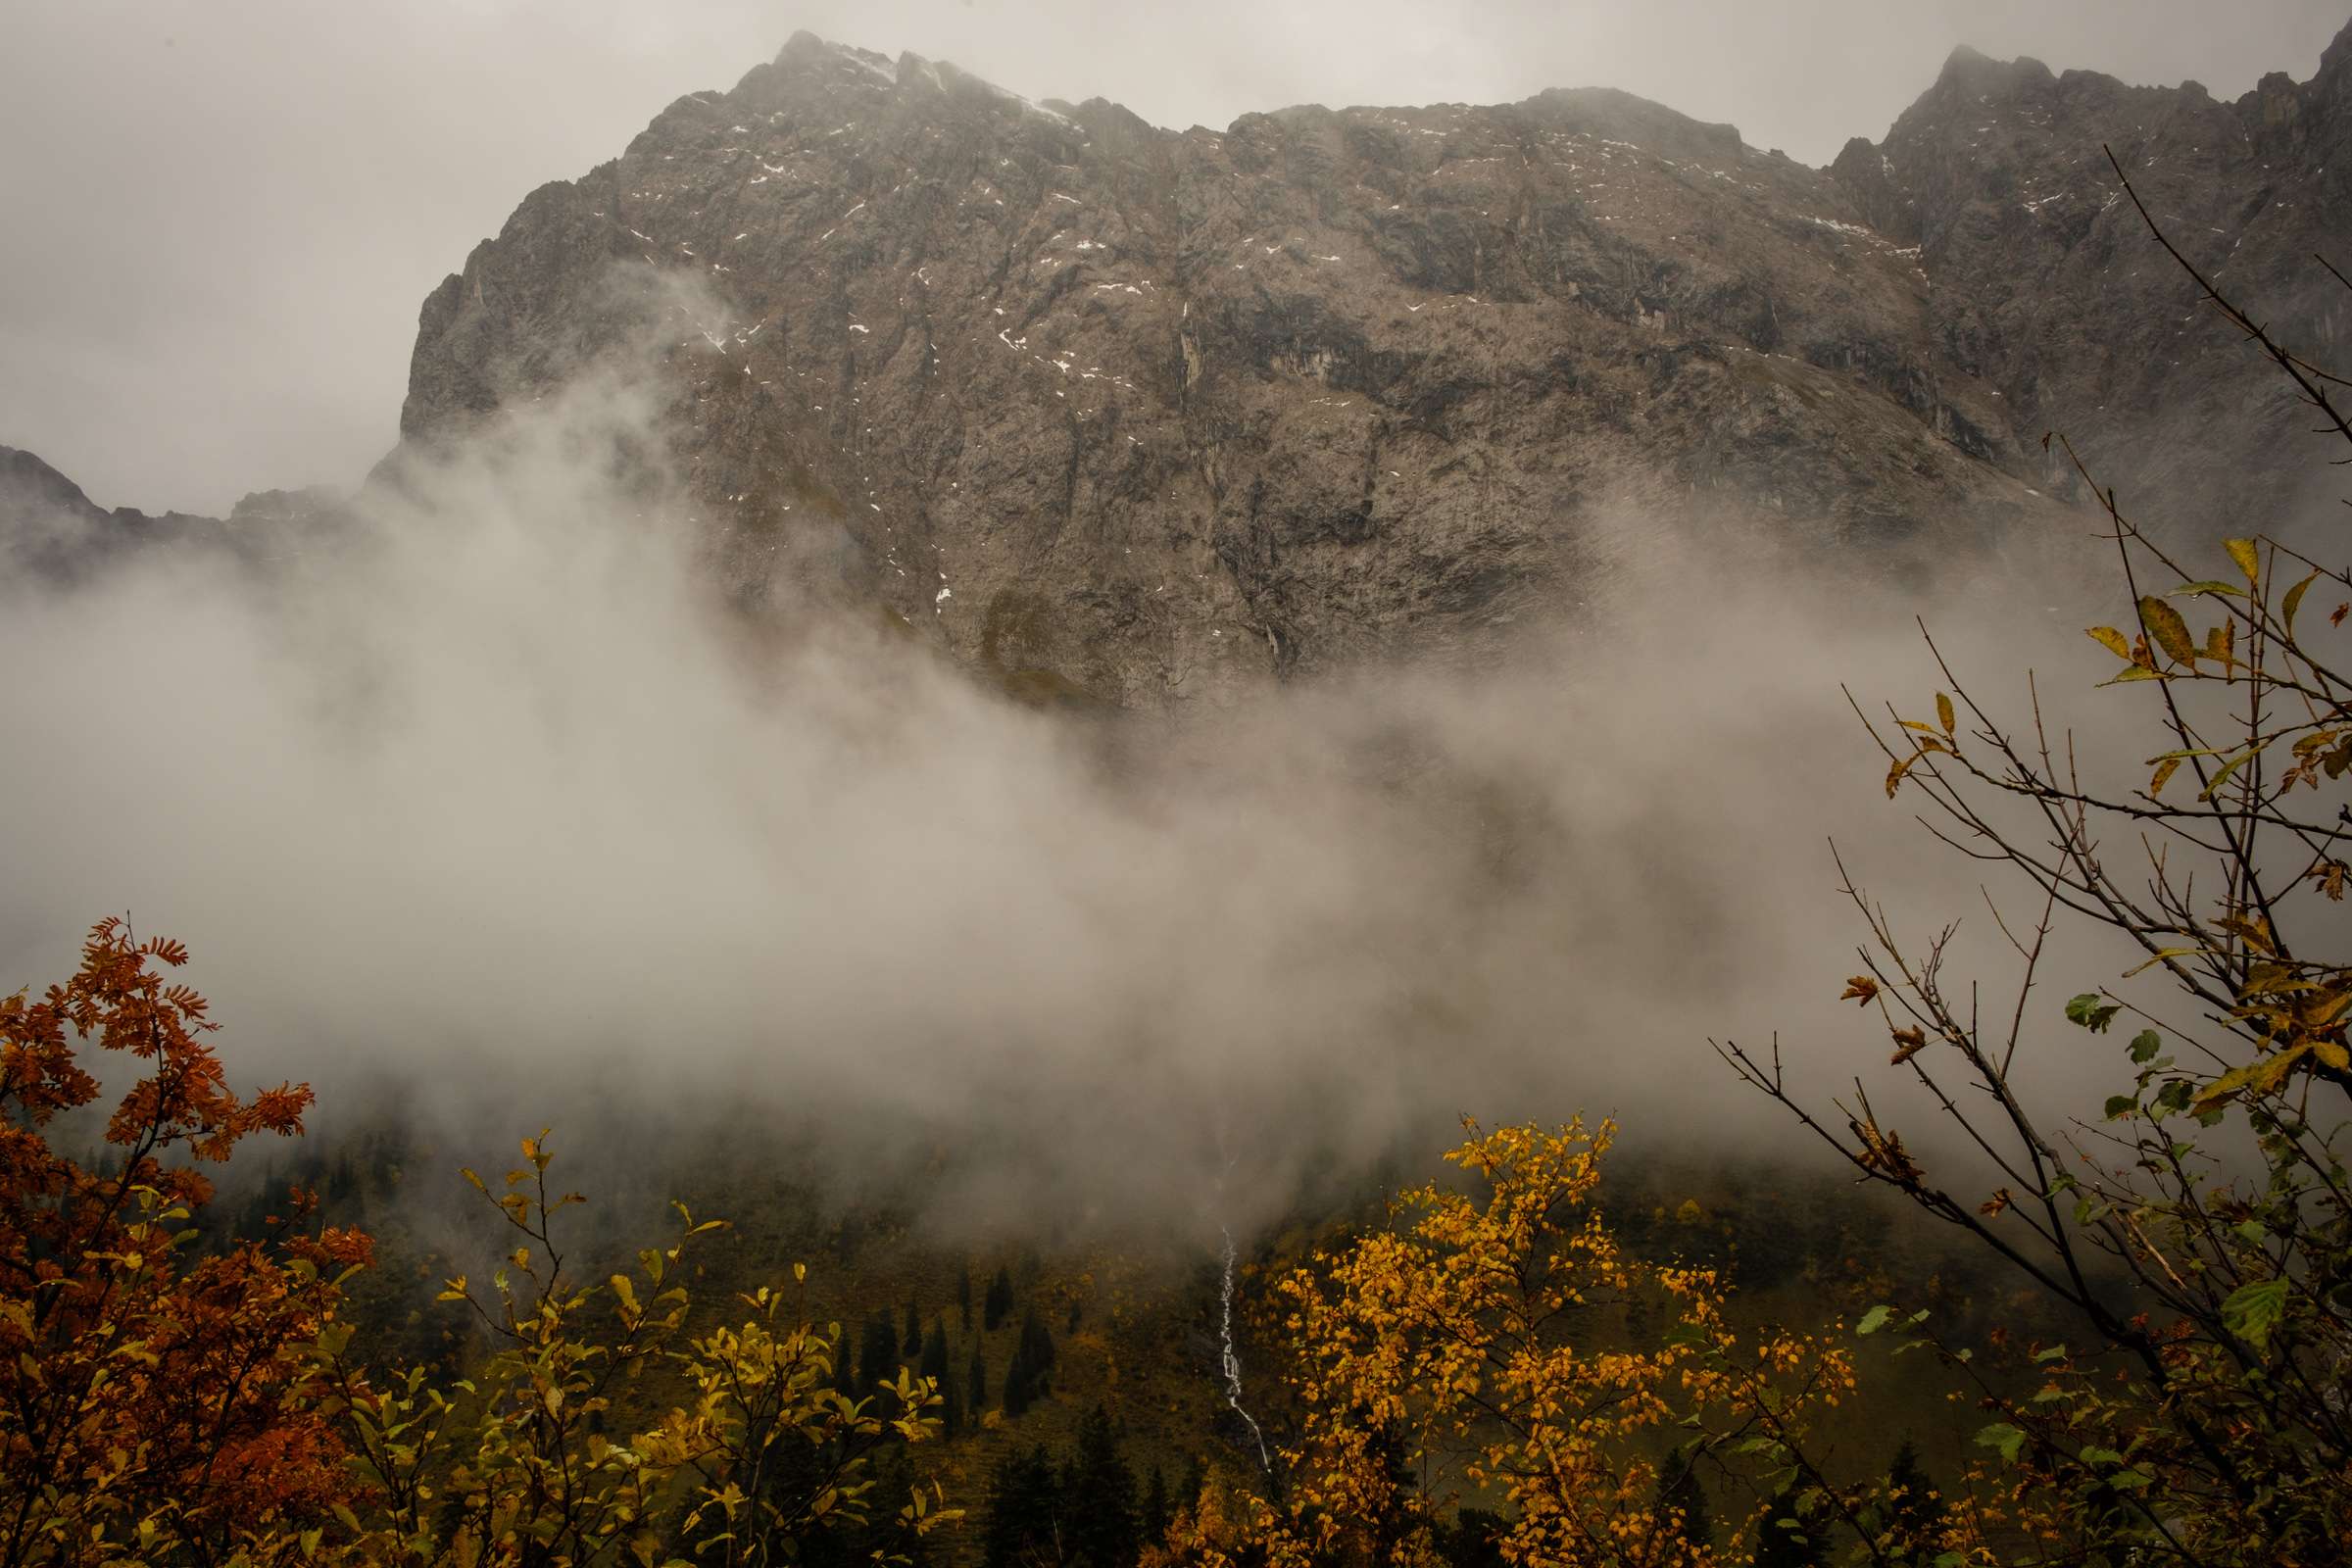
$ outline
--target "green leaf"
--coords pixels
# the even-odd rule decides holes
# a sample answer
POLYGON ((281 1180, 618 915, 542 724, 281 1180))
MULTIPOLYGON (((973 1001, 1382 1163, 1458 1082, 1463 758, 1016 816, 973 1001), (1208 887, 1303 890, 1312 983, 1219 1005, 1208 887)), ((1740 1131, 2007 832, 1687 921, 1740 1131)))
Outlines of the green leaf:
POLYGON ((2195 646, 2185 622, 2178 611, 2161 599, 2144 595, 2138 602, 2140 619, 2152 642, 2178 662, 2193 665, 2196 656, 2195 646))
POLYGON ((2134 1469, 2127 1469, 2117 1471, 2103 1478, 2107 1486, 2124 1490, 2137 1490, 2145 1488, 2152 1484, 2154 1478, 2147 1473, 2134 1469))
POLYGON ((2155 1030, 2143 1030, 2134 1036, 2130 1045, 2131 1059, 2135 1063, 2144 1064, 2154 1057, 2162 1047, 2162 1038, 2155 1030))
POLYGON ((1993 1423, 1981 1430, 1975 1437, 1976 1446, 1996 1448, 2005 1462, 2016 1462, 2027 1440, 2027 1433, 2010 1423, 1993 1423))
POLYGON ((2322 574, 2320 570, 2315 570, 2291 587, 2285 595, 2282 608, 2284 628, 2287 639, 2292 640, 2294 618, 2305 592, 2314 580, 2322 574))
POLYGON ((2208 802, 2214 798, 2232 774, 2245 763, 2260 754, 2263 748, 2258 745, 2247 749, 2226 762, 2201 792, 2198 799, 2208 802))
POLYGON ((2247 539, 2234 538, 2225 540, 2225 549, 2251 584, 2259 579, 2259 552, 2257 542, 2247 539))
POLYGON ((2068 1002, 2064 1012, 2069 1020, 2095 1033, 2105 1032, 2120 1009, 2119 1004, 2103 1004, 2097 993, 2080 994, 2068 1002))
POLYGON ((2235 585, 2216 580, 2208 580, 2187 584, 2173 591, 2173 597, 2184 597, 2202 594, 2223 594, 2246 598, 2245 590, 2235 585))
POLYGON ((2105 1102, 2104 1115, 2106 1120, 2115 1120, 2132 1114, 2137 1107, 2137 1102, 2134 1097, 2130 1095, 2117 1095, 2109 1098, 2105 1102))
POLYGON ((2196 955, 2205 950, 2194 947, 2162 949, 2143 962, 2126 973, 2125 979, 2136 975, 2146 969, 2169 960, 2196 955))
POLYGON ((2085 1465, 2120 1465, 2125 1457, 2119 1450, 2096 1446, 2086 1446, 2081 1451, 2080 1458, 2085 1465))
POLYGON ((2280 1278, 2242 1285, 2222 1303, 2222 1317, 2225 1328, 2259 1350, 2266 1350, 2271 1335, 2284 1315, 2288 1287, 2286 1279, 2280 1278))
POLYGON ((1890 1306, 1880 1304, 1870 1308, 1856 1325, 1856 1334, 1865 1336, 1874 1334, 1884 1327, 1891 1313, 1890 1306))

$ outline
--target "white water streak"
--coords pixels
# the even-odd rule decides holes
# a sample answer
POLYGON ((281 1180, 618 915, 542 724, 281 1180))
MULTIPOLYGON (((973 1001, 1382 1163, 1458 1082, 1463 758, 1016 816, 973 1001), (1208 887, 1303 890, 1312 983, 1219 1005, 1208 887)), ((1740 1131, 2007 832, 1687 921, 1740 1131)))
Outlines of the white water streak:
POLYGON ((1241 1363, 1236 1348, 1233 1319, 1234 1285, 1237 1250, 1229 1229, 1219 1226, 1223 1240, 1222 1260, 1222 1300, 1221 1360, 1229 1405, 1250 1429, 1259 1451, 1262 1469, 1271 1474, 1270 1456, 1260 1426, 1242 1404, 1243 1388, 1241 1363))

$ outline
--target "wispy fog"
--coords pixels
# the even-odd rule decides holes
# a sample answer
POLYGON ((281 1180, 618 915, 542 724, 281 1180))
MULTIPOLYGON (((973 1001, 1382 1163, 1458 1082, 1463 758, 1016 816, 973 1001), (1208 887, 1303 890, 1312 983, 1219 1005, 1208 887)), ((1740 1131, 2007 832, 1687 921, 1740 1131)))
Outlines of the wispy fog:
MULTIPOLYGON (((1787 1129, 1730 1084, 1704 1038, 1782 1039, 1825 1092, 1858 1070, 1901 1103, 1880 1030, 1835 1001, 1859 930, 1838 895, 1827 837, 1899 908, 1983 922, 1973 867, 1938 852, 1880 791, 1883 768, 1838 687, 1927 710, 1936 681, 1910 614, 1951 625, 1953 654, 2010 696, 2039 655, 2052 707, 2082 706, 2102 660, 2061 593, 2019 595, 2014 564, 1888 586, 1858 562, 1797 550, 1801 567, 1691 549, 1640 516, 1613 523, 1592 612, 1481 673, 1385 670, 1326 686, 1276 688, 1213 724, 1042 715, 980 688, 914 639, 788 609, 753 621, 712 598, 677 514, 612 479, 612 452, 644 442, 648 413, 609 382, 540 406, 395 495, 370 492, 358 532, 263 572, 173 555, 70 592, 15 592, 0 602, 1 864, 0 983, 60 977, 78 932, 110 910, 190 942, 240 1079, 307 1077, 347 1116, 395 1084, 470 1135, 658 1120, 678 1130, 763 1114, 829 1127, 844 1152, 951 1148, 962 1203, 1009 1220, 1031 1210, 1177 1215, 1231 1166, 1239 1210, 1276 1206, 1307 1171, 1347 1170, 1443 1137, 1462 1110, 1492 1118, 1617 1111, 1641 1137, 1713 1154, 1771 1148, 1787 1129)), ((2054 980, 2050 1004, 2124 967, 2103 954, 2054 980)), ((2105 1059, 2062 1067, 2072 1081, 2104 1079, 2105 1059)))

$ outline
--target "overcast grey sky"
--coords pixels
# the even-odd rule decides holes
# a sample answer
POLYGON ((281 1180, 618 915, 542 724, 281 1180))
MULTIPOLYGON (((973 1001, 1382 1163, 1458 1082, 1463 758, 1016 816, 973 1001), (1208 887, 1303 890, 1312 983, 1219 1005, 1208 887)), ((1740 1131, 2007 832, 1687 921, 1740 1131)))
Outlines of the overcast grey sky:
POLYGON ((1162 125, 1224 124, 1243 112, 1288 105, 1515 100, 1547 86, 1614 85, 1739 127, 1750 143, 1822 164, 1853 133, 1879 137, 1959 43, 2156 83, 2197 78, 2218 96, 2236 96, 2269 69, 2308 77, 2352 0, 0 0, 0 442, 39 452, 105 504, 222 512, 247 489, 354 481, 392 444, 418 303, 535 186, 615 156, 658 109, 686 91, 728 86, 802 26, 841 41, 949 60, 1029 97, 1111 97, 1162 125))

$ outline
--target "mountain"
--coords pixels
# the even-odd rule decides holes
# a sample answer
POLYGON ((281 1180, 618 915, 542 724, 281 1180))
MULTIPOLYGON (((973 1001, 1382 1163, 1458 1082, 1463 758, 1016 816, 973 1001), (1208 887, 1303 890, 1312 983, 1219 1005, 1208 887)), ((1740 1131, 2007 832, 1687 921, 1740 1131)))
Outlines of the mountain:
POLYGON ((1556 91, 1505 108, 1292 109, 1178 134, 1108 103, 1030 104, 945 65, 836 46, 803 33, 730 91, 690 94, 664 110, 616 162, 538 190, 425 302, 401 426, 407 444, 429 448, 619 352, 647 312, 662 317, 675 449, 728 573, 749 593, 790 576, 879 601, 981 668, 1026 686, 1146 705, 1197 697, 1278 670, 1478 644, 1503 625, 1574 606, 1595 565, 1597 523, 1618 510, 1799 520, 1833 540, 1896 540, 2028 514, 2036 473, 1992 382, 1950 367, 1917 251, 1872 229, 1834 176, 1744 146, 1737 134, 1612 90, 1556 91))
POLYGON ((257 492, 242 498, 226 519, 174 512, 152 515, 131 508, 101 509, 71 479, 31 453, 0 445, 0 577, 16 573, 58 586, 82 580, 140 552, 160 547, 192 547, 224 552, 253 565, 289 554, 318 530, 350 520, 344 499, 327 489, 257 492))
POLYGON ((1609 89, 1551 90, 1515 105, 1280 110, 1211 129, 1161 130, 1107 101, 1030 103, 945 64, 796 36, 732 88, 679 98, 610 164, 538 189, 424 301, 389 482, 491 417, 611 369, 653 403, 701 548, 747 602, 810 593, 886 611, 1014 692, 1148 707, 1210 700, 1275 676, 1393 657, 1474 657, 1529 622, 1572 614, 1649 527, 1687 519, 1726 539, 1784 542, 1853 572, 2079 524, 2083 492, 2042 432, 2062 429, 2131 507, 2205 533, 2225 514, 2252 527, 2310 498, 2314 469, 2278 444, 2288 396, 2148 239, 2098 150, 2111 144, 2173 237, 2290 340, 2326 358, 2343 325, 2341 289, 2309 257, 2341 249, 2352 27, 2303 84, 2276 74, 2237 102, 1959 51, 1880 144, 1857 139, 1825 171, 1746 146, 1737 132, 1609 89))
POLYGON ((1999 389, 2021 433, 2064 427, 2098 477, 2150 510, 2195 522, 2201 532, 2255 530, 2311 497, 2319 456, 2280 447, 2280 433, 2308 424, 2291 385, 2216 318, 2173 263, 2154 248, 2101 148, 2109 147, 2165 231, 2208 276, 2289 345, 2326 363, 2340 358, 2352 320, 2347 288, 2314 260, 2352 263, 2352 25, 2330 43, 2310 82, 2273 73, 2235 102, 2217 102, 2195 81, 2169 88, 2132 86, 2091 72, 2053 74, 2037 60, 1997 62, 1963 48, 1880 144, 1849 142, 1830 171, 1867 222, 1891 242, 1915 247, 1931 279, 1930 328, 1941 361, 1999 389))

